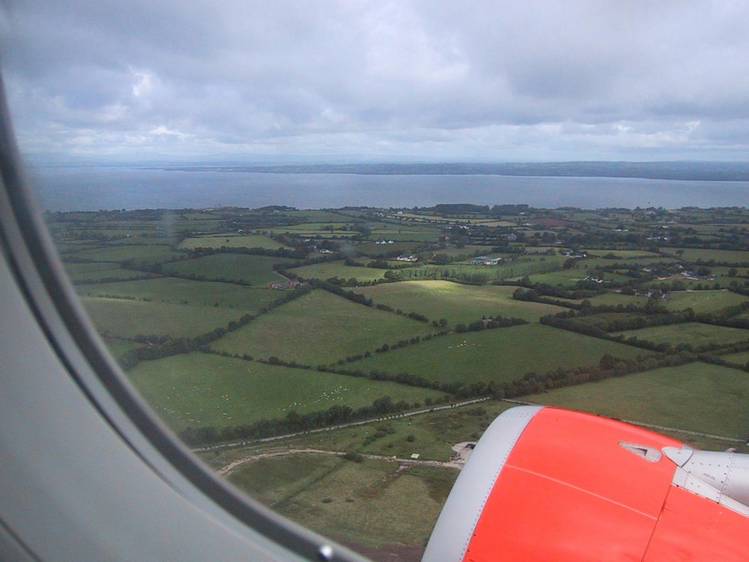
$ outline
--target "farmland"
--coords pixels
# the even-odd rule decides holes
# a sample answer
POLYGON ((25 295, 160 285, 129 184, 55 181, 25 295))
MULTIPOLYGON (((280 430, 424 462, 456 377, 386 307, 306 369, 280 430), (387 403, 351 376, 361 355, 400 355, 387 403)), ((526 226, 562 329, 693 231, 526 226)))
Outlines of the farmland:
POLYGON ((250 285, 263 286, 273 282, 281 282, 286 279, 272 268, 279 265, 288 266, 294 263, 292 259, 275 257, 238 254, 215 254, 167 264, 161 269, 166 273, 200 279, 234 282, 239 282, 250 285))
POLYGON ((194 337, 224 326, 241 316, 242 311, 220 308, 139 301, 127 299, 92 297, 82 298, 86 310, 99 330, 106 335, 121 338, 131 338, 137 336, 155 336, 194 337))
POLYGON ((294 268, 289 272, 303 279, 319 279, 326 280, 331 278, 354 279, 358 282, 364 282, 383 279, 387 270, 366 267, 352 266, 345 265, 344 261, 334 261, 330 262, 325 262, 294 268))
POLYGON ((477 440, 495 417, 519 400, 560 405, 666 427, 663 431, 694 446, 715 449, 741 447, 749 429, 746 411, 749 351, 749 214, 743 209, 604 210, 548 209, 503 205, 498 208, 443 204, 433 208, 379 209, 369 207, 337 209, 235 208, 50 213, 47 218, 68 271, 94 323, 138 390, 171 427, 213 467, 243 489, 286 516, 353 546, 377 560, 417 560, 457 472, 454 445, 477 440))
POLYGON ((376 355, 351 364, 351 368, 363 371, 382 371, 394 374, 404 372, 444 383, 508 382, 519 378, 530 371, 541 373, 561 367, 576 367, 596 365, 601 357, 606 353, 623 358, 632 358, 646 353, 636 348, 538 325, 528 325, 484 331, 477 333, 456 334, 437 338, 416 345, 376 355), (541 351, 538 342, 543 342, 541 351))
POLYGON ((529 401, 587 411, 614 417, 743 439, 749 434, 749 410, 745 406, 749 400, 749 379, 743 371, 696 362, 687 365, 658 369, 648 372, 550 391, 546 393, 527 397, 529 401))
POLYGON ((427 280, 419 281, 391 283, 361 288, 356 291, 376 302, 409 312, 416 312, 432 319, 446 318, 450 323, 469 323, 486 316, 497 316, 515 317, 531 321, 537 320, 542 316, 559 312, 563 308, 545 304, 519 301, 511 297, 516 288, 507 286, 482 286, 464 285, 448 281, 427 280))
POLYGON ((363 306, 321 290, 317 290, 281 306, 262 316, 245 327, 224 337, 211 345, 214 350, 236 354, 247 354, 264 358, 275 357, 308 365, 328 364, 347 356, 372 350, 386 343, 394 343, 400 339, 423 335, 433 331, 429 325, 405 317, 363 306))
POLYGON ((90 284, 79 287, 79 293, 88 296, 115 297, 171 303, 236 308, 251 312, 257 312, 262 308, 271 304, 279 298, 279 292, 264 288, 247 287, 229 283, 193 280, 169 277, 161 277, 138 281, 90 284))
POLYGON ((215 234, 213 235, 189 238, 185 239, 179 246, 182 249, 186 249, 191 250, 199 248, 219 249, 223 247, 232 248, 259 248, 273 250, 284 248, 284 245, 266 236, 260 235, 215 234))
POLYGON ((700 291, 673 291, 664 305, 671 310, 682 310, 687 308, 691 308, 696 312, 714 312, 724 308, 739 305, 749 300, 747 297, 732 292, 727 290, 704 290, 700 291))
POLYGON ((170 426, 179 431, 189 426, 218 428, 252 423, 261 419, 284 417, 291 411, 301 414, 320 411, 335 405, 344 405, 354 408, 370 405, 377 397, 390 396, 393 400, 422 401, 427 397, 436 398, 441 394, 427 389, 417 389, 393 383, 383 383, 333 374, 271 365, 202 353, 189 353, 141 363, 130 372, 131 379, 138 389, 170 426))
POLYGON ((652 327, 621 332, 614 335, 621 335, 627 338, 634 337, 658 344, 669 344, 675 346, 679 344, 686 344, 694 346, 699 346, 713 344, 725 344, 749 340, 749 332, 742 329, 691 322, 687 323, 652 327))

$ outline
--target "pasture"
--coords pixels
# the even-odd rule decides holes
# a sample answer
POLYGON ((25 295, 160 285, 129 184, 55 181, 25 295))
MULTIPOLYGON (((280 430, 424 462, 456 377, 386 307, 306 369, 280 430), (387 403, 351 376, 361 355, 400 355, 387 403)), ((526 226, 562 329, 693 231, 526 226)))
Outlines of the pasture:
POLYGON ((371 299, 376 304, 384 304, 396 309, 422 314, 432 320, 444 318, 453 323, 469 323, 485 316, 499 315, 507 317, 515 317, 530 321, 536 321, 542 316, 563 311, 563 307, 515 300, 511 297, 518 287, 489 285, 485 286, 464 285, 449 281, 435 280, 424 280, 382 284, 355 290, 371 299))
POLYGON ((749 340, 749 331, 736 328, 691 322, 677 324, 649 327, 641 329, 624 331, 613 334, 628 337, 636 337, 641 340, 645 340, 657 344, 665 343, 675 346, 681 343, 698 347, 713 344, 726 344, 749 340))
POLYGON ((147 277, 154 277, 154 274, 122 268, 112 263, 64 263, 65 270, 73 283, 86 283, 97 282, 105 279, 120 280, 137 279, 147 277))
POLYGON ((356 548, 376 560, 419 559, 427 539, 458 473, 455 469, 424 467, 399 468, 398 463, 381 460, 366 460, 359 464, 333 456, 308 454, 265 459, 244 465, 230 476, 230 481, 246 492, 285 516, 322 534, 356 548))
POLYGON ((382 279, 387 270, 366 267, 352 266, 345 265, 344 261, 330 261, 294 268, 289 271, 304 279, 319 279, 324 280, 337 277, 343 279, 355 278, 359 282, 364 282, 382 279))
POLYGON ((214 235, 186 238, 179 246, 180 249, 193 250, 199 248, 219 249, 223 247, 232 248, 259 248, 273 250, 284 248, 284 245, 266 236, 255 234, 242 235, 236 234, 215 234, 214 235))
POLYGON ((193 352, 140 363, 129 372, 132 382, 148 401, 173 429, 179 431, 187 427, 222 427, 250 424, 259 420, 282 418, 292 411, 302 414, 326 410, 335 405, 344 405, 356 408, 370 405, 374 400, 389 395, 394 401, 403 400, 411 402, 442 396, 439 392, 392 383, 266 364, 204 353, 193 352))
POLYGON ((82 301, 86 310, 99 331, 105 336, 120 338, 132 338, 136 336, 151 336, 194 337, 224 326, 242 316, 243 311, 231 309, 189 305, 181 305, 157 302, 149 302, 126 299, 91 297, 84 297, 82 301))
POLYGON ((691 248, 663 248, 662 252, 679 257, 684 260, 692 262, 700 261, 705 262, 713 261, 723 263, 732 263, 749 265, 749 251, 733 250, 699 249, 691 248))
POLYGON ((541 325, 532 324, 519 326, 437 337, 425 342, 380 354, 349 364, 347 368, 368 372, 372 370, 395 374, 408 373, 443 383, 508 382, 518 379, 529 372, 543 373, 558 368, 578 367, 597 365, 601 357, 606 353, 621 358, 632 358, 648 353, 644 350, 621 344, 541 325))
POLYGON ((111 245, 99 248, 80 251, 74 254, 75 258, 97 262, 107 262, 116 263, 131 262, 139 264, 149 264, 163 262, 180 258, 184 256, 184 253, 176 252, 169 245, 145 244, 137 244, 135 245, 111 245))
POLYGON ((626 306, 630 305, 639 306, 645 306, 648 301, 648 297, 642 296, 627 295, 619 293, 608 292, 600 295, 597 295, 588 299, 591 304, 595 306, 616 306, 621 305, 626 306))
POLYGON ((239 254, 214 254, 201 257, 167 264, 163 266, 163 272, 179 275, 217 281, 240 282, 252 285, 263 286, 273 282, 284 282, 285 278, 273 270, 274 265, 290 266, 297 262, 291 259, 275 257, 239 254))
POLYGON ((170 277, 159 278, 128 282, 102 283, 82 286, 78 288, 79 294, 87 296, 120 297, 170 303, 235 308, 254 313, 271 304, 284 294, 280 291, 264 288, 247 287, 235 284, 206 281, 196 281, 187 279, 170 277))
POLYGON ((670 310, 682 310, 687 308, 691 308, 697 313, 706 313, 715 312, 724 308, 739 305, 748 300, 745 296, 726 290, 703 290, 701 291, 676 291, 669 293, 667 300, 661 302, 670 310))
POLYGON ((742 371, 704 363, 696 362, 680 366, 664 368, 575 386, 561 388, 524 398, 533 402, 581 410, 603 415, 641 422, 738 438, 745 440, 749 434, 749 377, 742 371))
POLYGON ((249 354, 256 357, 267 358, 274 356, 286 360, 314 366, 331 363, 349 356, 371 351, 380 346, 431 332, 431 325, 355 303, 322 290, 315 290, 260 316, 245 327, 225 336, 211 345, 213 349, 234 354, 249 354))

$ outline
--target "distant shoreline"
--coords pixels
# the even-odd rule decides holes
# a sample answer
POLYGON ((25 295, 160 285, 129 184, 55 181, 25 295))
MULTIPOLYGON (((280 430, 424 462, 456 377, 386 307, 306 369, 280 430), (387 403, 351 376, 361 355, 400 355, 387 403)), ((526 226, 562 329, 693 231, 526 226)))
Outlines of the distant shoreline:
POLYGON ((749 163, 687 162, 570 162, 556 163, 470 164, 466 163, 420 164, 322 164, 300 165, 221 165, 151 166, 146 168, 166 171, 199 172, 294 174, 398 175, 453 176, 557 177, 580 178, 598 177, 612 179, 620 178, 633 179, 689 181, 749 181, 749 163))

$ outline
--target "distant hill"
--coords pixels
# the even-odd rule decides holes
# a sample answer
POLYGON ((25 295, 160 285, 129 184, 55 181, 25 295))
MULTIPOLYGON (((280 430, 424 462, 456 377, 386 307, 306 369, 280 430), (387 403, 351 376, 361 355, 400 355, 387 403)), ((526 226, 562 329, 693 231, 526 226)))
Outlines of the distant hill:
POLYGON ((168 170, 191 171, 226 171, 268 173, 312 173, 378 175, 484 175, 529 176, 598 177, 613 177, 680 180, 723 181, 749 181, 749 162, 619 162, 593 161, 586 162, 504 163, 386 163, 330 164, 261 165, 243 166, 187 166, 162 168, 168 170))

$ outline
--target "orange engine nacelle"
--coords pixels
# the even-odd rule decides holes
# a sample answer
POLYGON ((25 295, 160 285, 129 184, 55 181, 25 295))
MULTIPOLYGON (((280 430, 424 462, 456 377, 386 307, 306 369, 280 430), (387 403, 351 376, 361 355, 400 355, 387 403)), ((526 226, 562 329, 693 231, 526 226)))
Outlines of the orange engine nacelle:
POLYGON ((749 561, 749 455, 695 451, 670 438, 625 423, 586 414, 558 409, 528 406, 512 408, 497 418, 480 440, 452 490, 429 541, 423 562, 478 562, 501 561, 544 562, 672 562, 734 562, 749 561))

